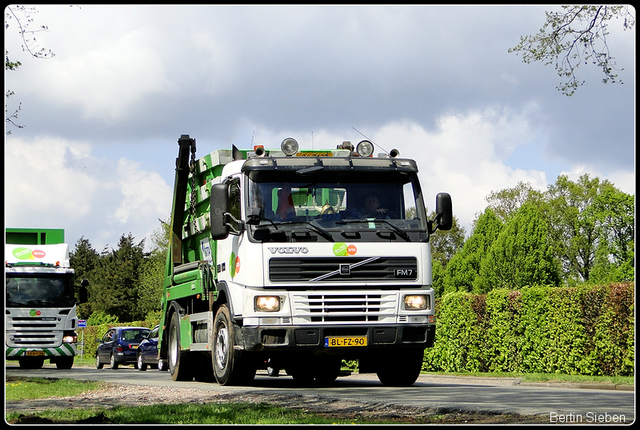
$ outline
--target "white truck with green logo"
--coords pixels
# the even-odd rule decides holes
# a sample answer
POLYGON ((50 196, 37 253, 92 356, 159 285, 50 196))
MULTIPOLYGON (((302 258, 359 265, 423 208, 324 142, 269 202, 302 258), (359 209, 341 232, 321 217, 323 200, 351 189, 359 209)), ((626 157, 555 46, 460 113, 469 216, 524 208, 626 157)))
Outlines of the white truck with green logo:
MULTIPOLYGON (((69 369, 73 366, 74 358, 77 353, 77 320, 75 290, 73 282, 74 272, 69 263, 69 247, 67 243, 17 244, 6 243, 5 248, 6 303, 5 312, 5 328, 6 360, 18 360, 21 368, 41 368, 45 360, 49 360, 60 369, 69 369)), ((12 237, 23 237, 17 229, 7 229, 7 242, 12 237)), ((83 281, 80 291, 80 302, 86 301, 86 281, 83 281)), ((47 230, 41 230, 36 237, 46 237, 47 230)))
POLYGON ((275 376, 281 370, 302 383, 330 383, 340 375, 342 360, 357 360, 359 373, 376 373, 384 385, 413 385, 422 368, 424 349, 433 345, 435 333, 435 304, 432 283, 430 237, 438 230, 451 229, 453 215, 450 195, 441 192, 436 199, 436 218, 428 219, 415 160, 398 157, 397 150, 373 158, 374 145, 365 139, 355 148, 345 141, 334 150, 299 150, 296 139, 285 139, 278 150, 257 146, 252 149, 219 149, 196 160, 195 140, 184 134, 178 141, 170 242, 162 300, 163 308, 158 345, 159 357, 168 363, 173 380, 215 380, 223 386, 251 382, 259 368, 275 376))

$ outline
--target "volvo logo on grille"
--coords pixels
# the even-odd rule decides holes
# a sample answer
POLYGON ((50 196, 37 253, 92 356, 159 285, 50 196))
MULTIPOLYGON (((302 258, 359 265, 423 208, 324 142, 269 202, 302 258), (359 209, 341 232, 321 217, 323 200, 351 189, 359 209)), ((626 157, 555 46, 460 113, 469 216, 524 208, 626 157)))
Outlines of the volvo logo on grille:
POLYGON ((310 250, 306 247, 268 247, 269 251, 273 254, 307 254, 310 250))
POLYGON ((350 275, 351 273, 351 266, 348 264, 340 264, 339 269, 340 276, 341 275, 350 275))

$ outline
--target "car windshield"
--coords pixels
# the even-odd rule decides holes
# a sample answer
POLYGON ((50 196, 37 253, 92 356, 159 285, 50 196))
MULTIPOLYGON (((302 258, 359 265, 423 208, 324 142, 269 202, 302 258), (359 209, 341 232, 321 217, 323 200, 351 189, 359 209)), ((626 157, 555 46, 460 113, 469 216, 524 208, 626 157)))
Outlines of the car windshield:
POLYGON ((121 333, 121 340, 129 342, 139 342, 143 340, 147 335, 151 331, 147 329, 145 330, 137 329, 132 329, 128 330, 123 330, 121 333))
POLYGON ((331 240, 329 230, 352 231, 372 229, 387 229, 398 232, 412 229, 417 230, 425 228, 425 212, 418 183, 415 174, 387 172, 374 174, 359 171, 348 173, 323 172, 308 179, 293 176, 282 178, 289 181, 274 181, 278 177, 274 173, 252 172, 248 187, 248 213, 256 214, 259 207, 260 225, 274 228, 281 231, 302 226, 327 240, 331 240))
POLYGON ((34 306, 43 307, 70 307, 74 306, 75 302, 72 283, 70 276, 53 276, 39 275, 33 276, 25 275, 15 276, 15 274, 7 274, 6 283, 6 301, 8 307, 30 307, 34 306))

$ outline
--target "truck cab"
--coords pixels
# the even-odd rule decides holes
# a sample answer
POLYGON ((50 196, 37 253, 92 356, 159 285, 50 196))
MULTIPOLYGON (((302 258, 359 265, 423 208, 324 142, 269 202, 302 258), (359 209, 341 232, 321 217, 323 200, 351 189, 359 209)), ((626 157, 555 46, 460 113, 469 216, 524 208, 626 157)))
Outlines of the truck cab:
POLYGON ((215 379, 223 385, 251 380, 257 368, 281 368, 298 380, 324 382, 337 378, 342 360, 359 360, 359 372, 375 372, 384 384, 410 385, 421 371, 424 348, 432 346, 435 334, 435 303, 431 280, 430 234, 451 228, 452 210, 450 197, 444 192, 436 197, 436 220, 428 220, 415 161, 397 156, 397 151, 375 158, 371 156, 372 142, 362 141, 358 147, 370 150, 358 152, 344 142, 336 150, 300 151, 294 138, 284 139, 280 150, 220 150, 193 162, 182 205, 174 204, 173 245, 170 251, 163 301, 166 316, 160 326, 169 333, 160 342, 175 379, 188 379, 212 366, 215 379), (184 371, 184 362, 195 351, 209 352, 212 364, 203 362, 184 371), (182 281, 190 281, 190 292, 182 281))

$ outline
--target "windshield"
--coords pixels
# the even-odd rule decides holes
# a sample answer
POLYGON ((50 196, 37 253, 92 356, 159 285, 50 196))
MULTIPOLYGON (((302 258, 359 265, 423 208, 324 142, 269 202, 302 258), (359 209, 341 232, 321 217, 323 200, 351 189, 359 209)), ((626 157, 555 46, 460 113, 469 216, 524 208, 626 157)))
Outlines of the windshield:
POLYGON ((75 305, 72 282, 70 276, 48 276, 44 275, 26 276, 21 274, 19 277, 7 274, 6 283, 6 299, 8 307, 30 307, 34 306, 45 307, 71 307, 75 305))
POLYGON ((149 329, 130 329, 121 331, 121 340, 129 342, 141 342, 145 338, 146 338, 150 331, 149 329))
POLYGON ((358 232, 387 230, 398 233, 407 240, 406 231, 419 231, 425 229, 425 212, 416 175, 411 173, 385 172, 370 173, 361 171, 347 173, 326 171, 307 180, 299 176, 276 177, 274 172, 253 172, 250 176, 248 195, 248 208, 259 208, 260 226, 288 235, 276 241, 292 241, 290 229, 306 226, 309 231, 306 235, 320 235, 323 239, 331 241, 334 235, 337 240, 339 234, 346 232, 358 232))

